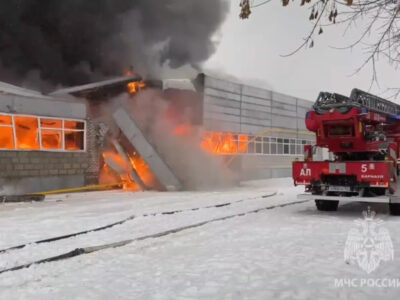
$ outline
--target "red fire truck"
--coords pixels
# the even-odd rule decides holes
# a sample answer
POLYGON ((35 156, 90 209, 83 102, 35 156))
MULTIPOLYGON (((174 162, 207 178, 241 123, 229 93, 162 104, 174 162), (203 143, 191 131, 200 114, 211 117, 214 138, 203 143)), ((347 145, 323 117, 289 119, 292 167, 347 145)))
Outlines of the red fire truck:
POLYGON ((314 146, 306 145, 304 151, 304 161, 293 161, 293 177, 295 185, 305 185, 305 194, 301 194, 297 198, 314 200, 318 210, 329 211, 337 210, 339 201, 344 202, 352 201, 388 203, 392 215, 400 215, 400 188, 398 184, 398 178, 399 172, 398 163, 400 140, 400 105, 354 88, 349 97, 325 92, 321 92, 311 111, 307 112, 305 121, 307 129, 316 134, 316 142, 314 146), (313 161, 313 153, 317 147, 327 148, 330 154, 330 160, 313 161))

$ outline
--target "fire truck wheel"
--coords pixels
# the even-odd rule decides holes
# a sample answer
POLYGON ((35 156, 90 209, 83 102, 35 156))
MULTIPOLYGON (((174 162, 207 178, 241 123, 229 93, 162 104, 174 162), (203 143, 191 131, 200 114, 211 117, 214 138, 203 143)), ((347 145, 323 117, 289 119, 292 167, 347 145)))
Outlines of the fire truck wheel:
POLYGON ((390 203, 389 206, 390 213, 391 215, 400 216, 400 204, 398 203, 390 203))
POLYGON ((319 200, 315 200, 316 206, 319 211, 336 211, 338 207, 339 201, 333 201, 319 200))

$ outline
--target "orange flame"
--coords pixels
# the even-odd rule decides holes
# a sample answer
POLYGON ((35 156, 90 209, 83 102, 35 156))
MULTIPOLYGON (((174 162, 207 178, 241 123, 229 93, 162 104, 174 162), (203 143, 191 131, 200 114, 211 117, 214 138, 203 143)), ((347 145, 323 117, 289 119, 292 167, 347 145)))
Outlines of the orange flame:
POLYGON ((201 143, 202 148, 207 152, 214 154, 233 154, 244 153, 247 151, 248 137, 244 135, 237 137, 232 133, 220 132, 208 132, 204 134, 203 139, 201 143))
POLYGON ((146 163, 143 158, 142 158, 136 153, 131 154, 133 155, 129 155, 130 164, 133 166, 141 179, 146 186, 153 186, 156 181, 156 177, 155 176, 148 165, 146 163))
POLYGON ((192 126, 189 124, 183 124, 179 125, 174 129, 173 134, 176 136, 188 136, 192 134, 193 130, 192 126))
POLYGON ((143 82, 135 81, 127 84, 127 87, 130 94, 132 95, 136 94, 139 90, 146 87, 146 84, 143 82))
POLYGON ((153 186, 156 180, 154 175, 149 167, 141 157, 136 153, 129 155, 129 163, 120 155, 111 151, 107 151, 102 154, 105 162, 101 169, 100 174, 100 184, 110 184, 122 182, 124 190, 140 190, 139 186, 133 180, 130 175, 132 168, 134 168, 143 182, 147 186, 153 186), (110 164, 110 166, 106 164, 110 164))
POLYGON ((28 150, 39 150, 40 148, 48 150, 61 150, 63 146, 63 137, 65 142, 65 150, 83 150, 84 144, 84 131, 68 130, 71 129, 83 129, 82 122, 72 121, 65 121, 65 131, 62 130, 62 120, 48 119, 26 116, 15 116, 14 119, 15 126, 14 127, 15 133, 13 131, 11 117, 9 116, 0 116, 0 125, 7 125, 8 127, 0 126, 0 148, 5 149, 13 149, 15 145, 17 149, 28 150), (40 123, 40 136, 39 133, 39 121, 40 123), (16 138, 14 142, 14 133, 16 138))

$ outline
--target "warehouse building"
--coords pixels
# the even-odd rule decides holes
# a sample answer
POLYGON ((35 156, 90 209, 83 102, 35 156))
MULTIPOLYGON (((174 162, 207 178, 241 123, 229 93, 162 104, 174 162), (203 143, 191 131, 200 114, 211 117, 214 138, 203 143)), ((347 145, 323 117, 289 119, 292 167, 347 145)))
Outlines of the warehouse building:
POLYGON ((0 195, 19 195, 46 191, 55 189, 76 187, 97 182, 98 172, 98 155, 95 143, 95 128, 87 117, 86 106, 83 102, 67 100, 63 101, 57 98, 45 96, 38 92, 25 89, 4 83, 0 83, 0 195))
POLYGON ((306 112, 311 108, 313 102, 269 90, 236 83, 216 78, 203 74, 198 79, 203 87, 203 127, 211 133, 216 132, 232 133, 238 145, 240 160, 242 179, 252 179, 291 176, 291 162, 297 158, 303 158, 303 145, 308 144, 313 144, 315 140, 314 134, 307 131, 304 120, 306 112))
MULTIPOLYGON (((56 91, 48 95, 0 82, 0 195, 20 195, 60 189, 79 187, 98 183, 100 168, 104 163, 102 156, 105 134, 101 132, 102 124, 94 121, 102 111, 97 111, 99 102, 107 105, 108 101, 117 95, 126 92, 128 82, 140 80, 134 76, 114 79, 56 91)), ((193 125, 198 126, 204 134, 199 142, 204 146, 208 137, 223 139, 224 149, 214 154, 226 155, 226 160, 243 180, 291 176, 291 161, 303 157, 303 145, 314 143, 314 136, 305 129, 304 116, 311 107, 312 102, 271 91, 228 81, 202 74, 194 81, 186 80, 168 81, 157 87, 166 90, 165 96, 182 109, 182 114, 188 106, 194 113, 193 125), (191 93, 183 92, 179 91, 188 89, 191 93)), ((110 104, 110 117, 114 113, 110 104)), ((169 165, 174 170, 180 167, 169 165)), ((138 149, 143 145, 133 145, 138 149)), ((153 145, 157 151, 159 145, 153 145)))

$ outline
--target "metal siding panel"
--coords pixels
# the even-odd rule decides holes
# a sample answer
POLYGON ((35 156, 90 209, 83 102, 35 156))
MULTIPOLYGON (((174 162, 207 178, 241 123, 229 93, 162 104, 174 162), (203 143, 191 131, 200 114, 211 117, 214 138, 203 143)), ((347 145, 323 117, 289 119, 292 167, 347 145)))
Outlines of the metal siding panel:
POLYGON ((212 105, 208 104, 210 105, 205 106, 205 112, 209 112, 222 113, 230 114, 240 116, 240 109, 238 108, 232 108, 221 106, 216 105, 212 105))
POLYGON ((266 119, 270 119, 271 115, 270 113, 266 113, 261 111, 249 110, 242 110, 242 116, 247 117, 251 117, 249 118, 255 117, 253 118, 265 120, 266 119))
POLYGON ((240 117, 238 116, 224 114, 209 112, 205 111, 204 114, 204 118, 212 119, 216 120, 227 121, 236 123, 240 123, 240 117))
POLYGON ((271 112, 271 107, 267 106, 252 104, 243 102, 242 105, 242 109, 245 110, 245 109, 250 110, 254 110, 266 112, 271 112))
POLYGON ((296 105, 296 98, 291 96, 275 92, 272 92, 272 100, 288 104, 295 105, 296 105))
POLYGON ((223 99, 217 98, 210 96, 205 96, 204 101, 206 107, 209 104, 215 104, 221 106, 237 108, 240 108, 240 102, 228 100, 229 99, 223 99))
POLYGON ((267 99, 256 98, 243 95, 242 98, 243 103, 247 103, 259 105, 266 106, 271 106, 271 101, 267 99))
POLYGON ((254 135, 258 135, 263 132, 266 128, 262 126, 250 125, 246 124, 242 124, 242 131, 240 131, 244 134, 254 135))
POLYGON ((297 116, 300 117, 305 118, 306 113, 310 110, 303 109, 305 108, 298 107, 297 116))
POLYGON ((246 117, 242 117, 242 124, 246 124, 253 125, 263 126, 266 127, 271 125, 270 120, 263 120, 251 118, 246 117))
POLYGON ((306 131, 307 129, 305 124, 305 120, 303 119, 298 119, 297 122, 297 126, 299 130, 301 130, 306 131))
POLYGON ((296 104, 300 107, 302 107, 306 109, 311 109, 312 106, 314 102, 312 101, 297 98, 298 104, 296 104))
POLYGON ((272 127, 285 128, 297 130, 297 120, 299 119, 288 117, 279 116, 275 115, 272 115, 272 127))
POLYGON ((251 96, 261 98, 268 99, 268 100, 272 99, 272 92, 269 90, 248 86, 244 85, 242 91, 243 95, 251 96))
POLYGON ((219 98, 228 99, 234 101, 240 101, 240 94, 237 94, 219 90, 208 88, 205 89, 205 94, 209 96, 214 96, 219 98))
POLYGON ((293 117, 297 117, 297 113, 295 111, 291 111, 279 109, 273 108, 272 110, 272 114, 277 114, 277 115, 293 117))
POLYGON ((204 119, 204 123, 203 125, 206 131, 223 131, 235 133, 240 133, 240 124, 238 123, 227 122, 219 120, 209 119, 204 119))
POLYGON ((240 94, 241 90, 241 85, 231 82, 206 76, 205 79, 205 86, 206 88, 209 87, 231 92, 235 93, 240 94))
POLYGON ((297 109, 296 105, 286 104, 281 102, 273 101, 272 104, 272 108, 275 108, 290 111, 294 111, 294 113, 297 109))
POLYGON ((237 132, 242 128, 242 133, 251 134, 257 134, 268 128, 284 128, 296 131, 306 131, 304 120, 306 112, 312 107, 313 102, 268 90, 234 83, 209 77, 206 77, 205 86, 207 92, 204 98, 204 105, 205 117, 204 122, 205 126, 211 129, 233 132, 237 132), (241 114, 241 119, 234 117, 241 114), (242 92, 241 103, 239 94, 242 92), (239 121, 243 122, 240 127, 239 121))

